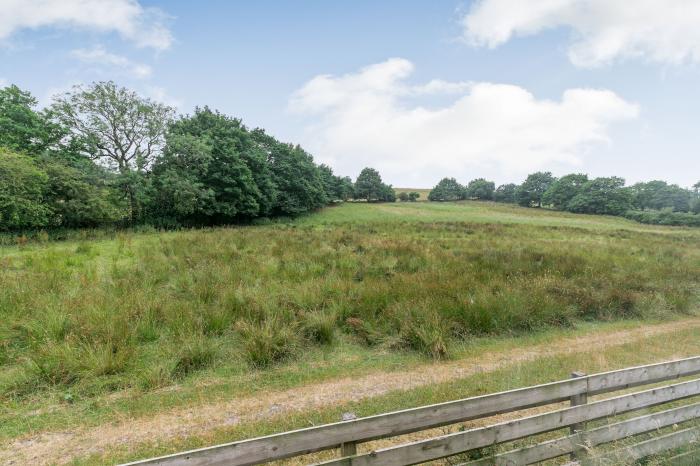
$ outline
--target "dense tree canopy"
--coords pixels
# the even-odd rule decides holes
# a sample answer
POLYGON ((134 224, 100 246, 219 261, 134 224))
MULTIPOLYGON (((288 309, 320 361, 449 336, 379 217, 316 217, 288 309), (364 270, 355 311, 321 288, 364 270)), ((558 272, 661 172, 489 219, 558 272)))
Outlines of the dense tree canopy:
POLYGON ((40 227, 48 224, 51 217, 51 211, 44 201, 44 197, 49 185, 48 177, 29 156, 13 153, 0 148, 0 229, 7 230, 40 227))
POLYGON ((563 210, 567 209, 570 201, 580 192, 582 187, 588 180, 588 176, 584 174, 568 174, 554 181, 545 192, 542 196, 542 204, 550 206, 556 209, 563 210))
POLYGON ((487 180, 483 178, 479 178, 469 182, 466 188, 466 197, 473 199, 482 200, 492 200, 494 196, 495 188, 495 183, 487 180))
POLYGON ((113 81, 93 83, 89 86, 76 86, 69 92, 55 99, 50 111, 53 121, 67 129, 69 142, 79 153, 100 163, 121 175, 120 183, 129 204, 129 219, 132 223, 138 220, 143 206, 145 183, 143 177, 163 148, 167 128, 175 113, 172 108, 142 97, 129 89, 118 87, 113 81))
POLYGON ((629 188, 633 196, 632 202, 637 209, 658 209, 670 208, 675 211, 682 212, 686 212, 689 210, 694 197, 692 192, 682 188, 677 185, 672 185, 660 180, 654 180, 647 182, 636 183, 629 188))
POLYGON ((445 178, 430 192, 429 201, 452 201, 466 198, 475 199, 490 199, 504 203, 518 203, 525 207, 543 207, 579 213, 621 215, 641 222, 673 225, 700 226, 700 187, 700 182, 696 183, 691 190, 657 180, 625 187, 624 179, 617 177, 589 179, 586 174, 569 174, 557 179, 549 172, 538 172, 529 175, 521 185, 511 183, 498 186, 494 191, 492 183, 482 178, 471 180, 465 189, 455 178, 445 178))
POLYGON ((517 203, 522 206, 529 207, 533 206, 540 207, 542 206, 542 198, 544 194, 549 188, 555 180, 551 173, 552 172, 535 172, 537 173, 530 174, 516 192, 517 203))
POLYGON ((601 177, 588 181, 582 185, 579 193, 570 200, 567 205, 569 210, 573 212, 598 214, 621 215, 632 207, 631 196, 628 190, 622 189, 625 183, 624 179, 617 177, 601 177))
MULTIPOLYGON (((18 231, 66 227, 73 228, 143 224, 173 227, 184 225, 209 225, 246 222, 258 217, 299 215, 332 203, 354 199, 372 202, 394 202, 397 197, 392 186, 384 183, 377 169, 363 168, 354 183, 349 177, 336 176, 328 165, 317 165, 310 154, 298 145, 282 143, 261 129, 248 130, 241 121, 205 107, 195 109, 194 114, 176 117, 171 109, 108 81, 77 87, 56 99, 47 111, 38 111, 36 98, 15 86, 0 88, 0 231, 18 231)), ((695 225, 700 223, 700 181, 691 190, 656 180, 624 187, 624 180, 618 177, 589 179, 585 174, 572 174, 556 179, 548 172, 531 173, 521 185, 505 184, 495 189, 495 184, 480 177, 464 186, 453 178, 444 178, 429 192, 430 201, 455 201, 467 198, 520 204, 529 207, 545 207, 584 213, 622 215, 642 222, 675 225, 695 225)), ((418 192, 401 192, 401 201, 416 201, 418 192)))
POLYGON ((14 85, 4 88, 0 88, 0 147, 28 154, 37 154, 47 149, 61 138, 60 129, 48 121, 45 114, 36 111, 37 101, 29 92, 23 91, 14 85))
POLYGON ((365 169, 354 184, 350 178, 335 175, 329 166, 315 164, 312 156, 299 146, 280 142, 261 129, 249 130, 241 121, 205 107, 196 109, 192 115, 175 117, 171 108, 145 98, 112 82, 101 82, 77 87, 56 99, 47 112, 36 112, 36 99, 14 85, 0 90, 0 231, 62 227, 85 227, 147 223, 164 226, 224 224, 245 221, 261 216, 296 215, 317 209, 329 203, 358 198, 375 202, 396 201, 393 187, 383 183, 377 170, 365 169))
POLYGON ((392 186, 384 184, 378 171, 372 168, 367 167, 360 172, 354 186, 355 199, 364 199, 370 202, 393 202, 397 199, 392 186))
POLYGON ((444 178, 429 192, 428 199, 431 201, 452 201, 465 199, 466 195, 466 189, 454 178, 444 178))
POLYGON ((517 203, 516 195, 518 187, 519 186, 513 183, 509 183, 498 186, 494 193, 494 199, 496 202, 509 203, 517 203))

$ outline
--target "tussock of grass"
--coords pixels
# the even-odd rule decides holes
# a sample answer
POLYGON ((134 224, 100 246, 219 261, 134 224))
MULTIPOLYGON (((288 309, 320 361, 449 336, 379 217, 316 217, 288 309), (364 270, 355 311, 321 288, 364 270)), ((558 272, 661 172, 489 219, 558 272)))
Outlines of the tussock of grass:
POLYGON ((259 323, 242 322, 238 327, 243 340, 243 350, 246 358, 254 367, 265 368, 289 358, 298 350, 300 341, 295 325, 287 325, 276 318, 271 318, 259 323))
POLYGON ((640 226, 622 220, 554 213, 476 203, 435 205, 414 203, 390 205, 343 205, 297 221, 242 228, 224 228, 162 233, 116 233, 104 240, 33 244, 0 249, 0 395, 18 400, 49 389, 68 390, 80 397, 130 387, 149 390, 175 384, 203 371, 247 364, 263 370, 283 361, 292 361, 306 349, 341 342, 389 351, 413 351, 434 359, 450 358, 451 347, 476 336, 516 334, 554 326, 567 327, 583 320, 664 317, 693 311, 697 305, 700 276, 700 231, 640 226))

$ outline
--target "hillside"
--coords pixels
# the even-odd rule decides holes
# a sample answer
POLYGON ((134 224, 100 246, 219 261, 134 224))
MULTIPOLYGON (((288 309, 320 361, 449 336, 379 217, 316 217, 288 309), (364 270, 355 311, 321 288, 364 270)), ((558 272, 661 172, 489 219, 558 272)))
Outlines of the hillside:
POLYGON ((256 226, 167 232, 119 233, 107 239, 28 244, 1 248, 0 307, 5 317, 0 323, 2 371, 0 377, 2 404, 0 439, 32 438, 33 433, 101 424, 126 416, 144 416, 185 405, 298 386, 346 375, 463 358, 478 344, 501 343, 564 331, 643 321, 673 320, 696 314, 700 276, 700 234, 698 230, 642 225, 615 217, 578 215, 479 202, 443 203, 345 204, 291 221, 256 226))

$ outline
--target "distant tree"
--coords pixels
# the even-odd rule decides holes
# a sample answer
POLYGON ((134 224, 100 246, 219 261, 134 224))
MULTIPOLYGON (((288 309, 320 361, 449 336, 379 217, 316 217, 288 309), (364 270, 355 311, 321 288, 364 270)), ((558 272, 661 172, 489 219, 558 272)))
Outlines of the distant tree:
POLYGON ((94 83, 89 86, 75 86, 72 91, 56 98, 50 110, 53 121, 67 128, 69 142, 81 153, 118 172, 122 177, 123 190, 129 201, 129 219, 133 222, 139 217, 141 206, 139 200, 143 194, 144 183, 143 176, 163 148, 165 141, 165 133, 174 113, 172 108, 139 96, 133 91, 120 87, 110 81, 94 83))
POLYGON ((36 111, 37 101, 29 92, 23 91, 14 85, 0 89, 0 145, 12 150, 29 154, 37 154, 42 152, 61 138, 60 127, 47 121, 45 115, 36 111))
POLYGON ((690 211, 691 213, 696 214, 700 214, 700 198, 695 198, 691 204, 690 211))
POLYGON ((410 201, 409 200, 409 196, 407 192, 402 191, 398 196, 399 201, 404 202, 410 201))
POLYGON ((417 191, 413 191, 408 193, 408 200, 411 202, 416 202, 420 197, 420 193, 416 192, 417 191))
POLYGON ((40 163, 48 178, 48 181, 44 195, 45 201, 51 211, 52 219, 50 225, 73 228, 96 227, 107 224, 113 224, 119 221, 124 217, 123 206, 115 197, 115 193, 110 188, 109 179, 95 167, 86 166, 81 169, 76 168, 54 158, 43 158, 40 163))
POLYGON ((480 200, 492 200, 494 196, 495 187, 495 183, 491 181, 488 181, 483 178, 479 178, 469 182, 466 188, 466 195, 468 198, 480 200))
POLYGON ((49 180, 47 174, 38 167, 35 162, 28 156, 10 152, 5 149, 0 148, 0 230, 12 230, 44 227, 49 225, 52 212, 43 199, 48 188, 49 180))
POLYGON ((587 182, 581 187, 580 191, 567 205, 567 210, 574 212, 583 213, 616 215, 620 215, 624 213, 632 207, 632 195, 630 191, 624 188, 624 179, 617 177, 611 177, 607 178, 596 178, 587 182))
POLYGON ((542 196, 542 204, 554 207, 559 210, 565 210, 569 202, 579 193, 581 188, 588 180, 587 174, 569 174, 558 179, 552 183, 542 196))
POLYGON ((383 202, 396 202, 397 199, 395 189, 390 185, 386 184, 382 184, 381 192, 379 200, 383 202))
POLYGON ((173 213, 178 222, 202 224, 229 223, 244 218, 266 215, 272 210, 277 193, 265 151, 258 146, 240 120, 232 118, 204 107, 195 109, 194 114, 180 119, 171 125, 167 137, 166 149, 153 168, 153 180, 155 205, 153 210, 173 213))
POLYGON ((340 200, 345 201, 353 196, 353 187, 352 180, 348 177, 341 177, 334 175, 332 170, 329 166, 322 164, 318 166, 324 187, 324 190, 329 201, 336 201, 340 200))
POLYGON ((325 191, 321 172, 314 162, 312 156, 299 146, 280 142, 268 135, 261 129, 256 129, 251 132, 254 139, 267 154, 267 158, 277 190, 277 196, 273 211, 274 215, 296 215, 317 209, 327 204, 329 200, 325 191))
POLYGON ((355 183, 355 197, 358 199, 365 199, 369 202, 373 201, 382 200, 385 194, 384 187, 381 177, 377 170, 367 167, 360 172, 355 183))
POLYGON ((494 199, 496 202, 509 203, 516 203, 516 193, 518 189, 518 185, 512 183, 500 185, 495 191, 494 194, 494 199))
POLYGON ((629 188, 633 195, 632 201, 635 208, 640 209, 654 209, 659 210, 665 208, 670 208, 675 211, 684 212, 689 212, 694 193, 677 185, 672 185, 660 180, 651 180, 653 181, 636 183, 629 188))
POLYGON ((344 201, 355 197, 354 192, 354 184, 351 178, 346 176, 347 177, 336 177, 336 192, 339 197, 338 198, 344 201))
POLYGON ((697 194, 699 194, 700 192, 700 181, 699 181, 693 185, 694 192, 697 194))
POLYGON ((535 172, 537 173, 530 174, 516 192, 517 203, 522 206, 529 207, 535 206, 540 207, 542 206, 542 196, 552 184, 555 180, 555 179, 550 172, 535 172))
POLYGON ((455 178, 443 178, 430 192, 428 196, 428 200, 433 201, 453 201, 465 199, 465 195, 466 195, 464 186, 458 183, 455 178))

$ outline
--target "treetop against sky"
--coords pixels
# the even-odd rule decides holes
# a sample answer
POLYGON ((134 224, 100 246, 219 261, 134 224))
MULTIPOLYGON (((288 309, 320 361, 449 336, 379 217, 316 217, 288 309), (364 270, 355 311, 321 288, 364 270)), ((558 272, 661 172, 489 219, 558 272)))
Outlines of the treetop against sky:
POLYGON ((0 84, 13 83, 32 92, 46 106, 54 95, 76 84, 110 80, 190 114, 196 105, 207 105, 255 126, 261 126, 280 139, 299 143, 340 175, 354 175, 367 165, 377 168, 389 184, 418 187, 431 187, 447 173, 463 180, 483 177, 500 183, 517 182, 536 170, 551 170, 556 176, 579 171, 596 176, 621 175, 629 182, 659 178, 688 187, 697 181, 700 164, 696 110, 690 103, 698 100, 700 49, 700 3, 693 1, 564 0, 560 2, 501 0, 423 2, 415 0, 321 2, 197 2, 153 0, 7 0, 0 3, 0 84))

